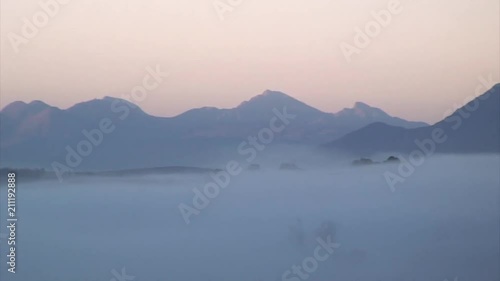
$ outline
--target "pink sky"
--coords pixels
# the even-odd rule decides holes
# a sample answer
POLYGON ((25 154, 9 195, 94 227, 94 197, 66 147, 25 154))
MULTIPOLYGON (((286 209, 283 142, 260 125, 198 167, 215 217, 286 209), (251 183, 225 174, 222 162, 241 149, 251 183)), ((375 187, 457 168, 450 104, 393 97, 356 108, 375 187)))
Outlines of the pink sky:
POLYGON ((499 18, 499 0, 401 0, 401 13, 393 14, 390 22, 348 63, 339 46, 343 42, 354 44, 355 27, 363 28, 373 19, 371 13, 386 9, 390 0, 282 0, 254 1, 244 0, 223 15, 225 20, 221 21, 213 5, 215 0, 182 1, 178 0, 119 0, 99 1, 68 0, 27 43, 18 46, 19 52, 15 52, 8 34, 22 35, 23 17, 31 18, 42 9, 38 0, 13 1, 1 0, 1 107, 15 100, 29 101, 38 99, 64 109, 75 103, 105 96, 119 97, 142 83, 146 67, 159 65, 171 75, 157 88, 149 92, 146 99, 138 104, 148 113, 161 116, 172 116, 191 108, 204 106, 233 107, 267 89, 282 91, 323 111, 334 112, 360 101, 382 108, 389 113, 403 118, 433 122, 440 120, 445 112, 474 93, 479 76, 490 77, 499 82, 499 18))

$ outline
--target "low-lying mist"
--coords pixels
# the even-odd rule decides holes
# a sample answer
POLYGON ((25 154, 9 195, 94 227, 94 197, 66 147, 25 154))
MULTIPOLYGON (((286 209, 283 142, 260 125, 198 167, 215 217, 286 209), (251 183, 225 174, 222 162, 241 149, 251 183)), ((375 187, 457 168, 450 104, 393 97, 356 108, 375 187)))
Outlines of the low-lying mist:
MULTIPOLYGON (((213 198, 205 198, 209 205, 198 210, 193 204, 194 188, 200 189, 213 180, 209 174, 189 175, 156 175, 137 177, 86 177, 68 178, 62 183, 55 181, 43 181, 18 184, 18 273, 7 275, 5 280, 97 281, 120 280, 115 274, 123 271, 138 281, 166 280, 185 281, 204 280, 208 281, 307 280, 329 281, 334 280, 385 281, 423 280, 427 281, 460 280, 499 280, 500 248, 500 204, 499 157, 495 155, 469 155, 465 156, 439 156, 427 159, 410 174, 406 175, 391 188, 384 175, 388 172, 398 175, 398 163, 362 166, 333 165, 312 169, 307 165, 296 164, 300 169, 279 170, 276 165, 264 162, 254 171, 246 170, 230 178, 230 183, 213 198), (197 214, 191 214, 187 225, 179 208, 180 204, 193 208, 197 214), (330 253, 319 240, 336 243, 335 249, 330 253)), ((3 251, 0 262, 7 263, 3 251)))

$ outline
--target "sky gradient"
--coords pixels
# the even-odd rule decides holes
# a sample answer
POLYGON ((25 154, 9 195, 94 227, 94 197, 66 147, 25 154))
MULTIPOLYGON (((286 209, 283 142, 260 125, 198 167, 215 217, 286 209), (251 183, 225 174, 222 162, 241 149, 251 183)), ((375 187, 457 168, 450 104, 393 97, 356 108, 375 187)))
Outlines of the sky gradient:
POLYGON ((388 0, 283 0, 255 1, 243 0, 220 18, 212 0, 185 1, 177 0, 68 0, 26 44, 19 45, 17 54, 8 34, 22 35, 23 17, 30 19, 42 9, 38 0, 9 1, 1 0, 1 94, 0 103, 2 107, 15 100, 42 100, 52 105, 65 108, 82 101, 109 96, 119 97, 141 84, 147 68, 158 66, 171 75, 155 89, 150 91, 144 101, 136 103, 146 112, 159 116, 174 116, 191 108, 204 106, 233 107, 267 89, 282 91, 325 112, 334 112, 360 101, 379 107, 394 116, 433 123, 442 119, 444 113, 462 103, 467 96, 471 96, 479 83, 478 77, 491 77, 498 83, 500 75, 500 9, 498 0, 449 0, 435 1, 400 0, 401 12, 392 15, 390 22, 348 63, 339 46, 343 42, 354 45, 355 28, 362 28, 374 18, 372 14, 388 7, 388 0))

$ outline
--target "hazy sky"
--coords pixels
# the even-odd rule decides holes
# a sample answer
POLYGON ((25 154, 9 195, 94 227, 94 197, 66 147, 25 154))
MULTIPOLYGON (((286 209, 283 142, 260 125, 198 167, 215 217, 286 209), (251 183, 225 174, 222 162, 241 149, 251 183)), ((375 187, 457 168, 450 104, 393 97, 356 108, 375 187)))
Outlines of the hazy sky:
POLYGON ((51 0, 1 0, 1 107, 15 100, 29 101, 39 99, 64 109, 78 102, 106 96, 119 97, 142 83, 146 67, 158 65, 171 75, 158 88, 149 92, 146 99, 138 104, 148 113, 163 116, 173 116, 190 108, 204 106, 233 107, 267 89, 279 90, 322 110, 332 112, 351 106, 356 101, 362 101, 404 118, 432 122, 440 120, 445 112, 474 92, 480 76, 491 77, 499 82, 499 11, 499 0, 400 0, 402 11, 393 15, 391 20, 370 43, 347 61, 339 46, 343 42, 354 46, 355 27, 363 29, 373 18, 371 12, 386 9, 390 0, 281 0, 251 1, 223 0, 219 2, 237 4, 220 19, 212 0, 67 0, 33 38, 24 38, 17 54, 11 42, 12 32, 22 37, 23 17, 31 19, 42 10, 41 4, 51 0))

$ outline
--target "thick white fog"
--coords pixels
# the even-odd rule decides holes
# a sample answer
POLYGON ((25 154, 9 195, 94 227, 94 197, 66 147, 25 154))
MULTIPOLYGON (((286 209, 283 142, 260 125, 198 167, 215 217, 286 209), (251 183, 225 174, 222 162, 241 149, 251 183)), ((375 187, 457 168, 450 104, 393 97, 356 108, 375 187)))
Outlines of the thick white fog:
MULTIPOLYGON (((281 171, 274 166, 261 163, 261 171, 245 171, 234 177, 226 188, 186 224, 179 210, 179 204, 184 203, 192 206, 193 188, 201 188, 212 179, 207 175, 173 175, 124 178, 72 178, 61 183, 47 181, 18 184, 18 274, 3 275, 4 280, 97 281, 121 280, 114 275, 123 270, 136 281, 170 280, 181 281, 234 281, 317 280, 402 281, 485 280, 499 280, 500 248, 499 156, 441 156, 428 159, 392 191, 383 175, 389 171, 397 174, 398 164, 353 167, 349 165, 334 165, 313 170, 281 171), (330 254, 316 239, 326 239, 330 235, 338 246, 330 254), (314 258, 319 250, 321 260, 314 258)), ((0 262, 7 263, 3 251, 0 262)))

